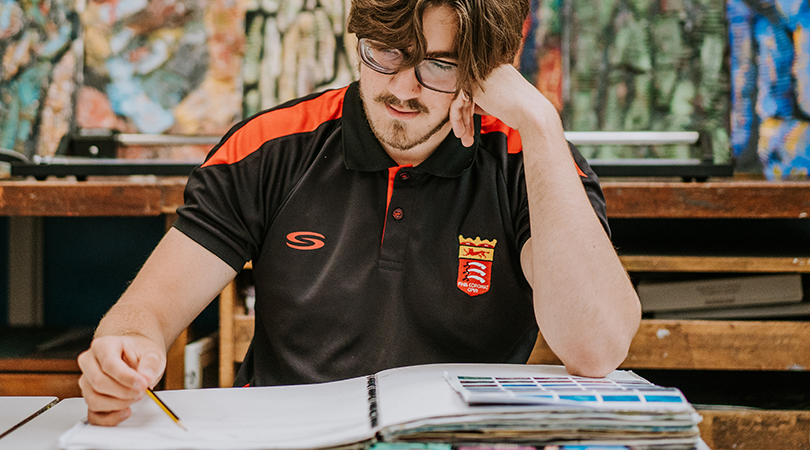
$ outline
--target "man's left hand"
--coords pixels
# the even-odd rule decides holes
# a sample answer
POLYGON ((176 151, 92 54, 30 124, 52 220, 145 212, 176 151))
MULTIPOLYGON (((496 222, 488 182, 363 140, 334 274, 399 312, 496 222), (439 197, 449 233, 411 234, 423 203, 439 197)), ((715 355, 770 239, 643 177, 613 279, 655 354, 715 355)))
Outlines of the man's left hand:
POLYGON ((519 130, 523 123, 534 115, 547 113, 558 120, 558 116, 552 104, 511 65, 505 64, 492 71, 482 83, 475 87, 472 100, 462 90, 452 104, 449 114, 454 133, 467 148, 474 143, 475 130, 473 118, 474 114, 493 115, 513 129, 519 130))

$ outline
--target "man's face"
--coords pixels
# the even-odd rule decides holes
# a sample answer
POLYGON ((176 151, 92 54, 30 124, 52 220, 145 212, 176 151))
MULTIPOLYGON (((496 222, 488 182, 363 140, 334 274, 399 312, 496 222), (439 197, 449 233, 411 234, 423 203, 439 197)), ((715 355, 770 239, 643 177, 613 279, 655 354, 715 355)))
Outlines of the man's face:
MULTIPOLYGON (((446 136, 451 128, 448 115, 450 106, 454 98, 453 94, 437 92, 426 88, 418 82, 413 68, 402 70, 393 75, 386 75, 360 64, 360 81, 361 95, 368 120, 375 135, 389 153, 393 152, 409 150, 419 146, 432 151, 446 136)), ((455 62, 454 38, 457 28, 457 19, 453 11, 447 7, 428 7, 423 16, 423 27, 427 45, 427 57, 455 62)))

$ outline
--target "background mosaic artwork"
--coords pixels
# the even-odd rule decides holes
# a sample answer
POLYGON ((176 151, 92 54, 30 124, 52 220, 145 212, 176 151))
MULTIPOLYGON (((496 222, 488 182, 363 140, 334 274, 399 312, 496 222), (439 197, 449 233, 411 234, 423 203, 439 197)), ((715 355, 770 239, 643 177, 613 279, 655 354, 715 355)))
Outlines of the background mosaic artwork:
POLYGON ((518 66, 522 74, 536 86, 540 92, 546 96, 559 111, 563 111, 563 84, 564 80, 563 65, 563 10, 563 0, 532 0, 530 15, 524 25, 524 42, 520 53, 517 58, 518 66))
MULTIPOLYGON (((357 79, 356 40, 344 30, 350 0, 0 0, 0 146, 30 157, 56 155, 62 137, 78 129, 103 128, 129 133, 155 133, 220 136, 243 118, 302 95, 345 85, 357 79)), ((737 172, 764 173, 770 179, 806 179, 810 170, 810 95, 810 61, 807 25, 810 21, 810 1, 800 0, 531 0, 531 13, 524 26, 524 45, 515 62, 523 74, 560 110, 569 131, 628 130, 705 130, 711 132, 715 162, 724 163, 733 157, 737 172)), ((633 147, 600 146, 580 149, 588 158, 694 158, 696 150, 685 146, 633 147)), ((202 159, 211 146, 119 148, 120 158, 202 159)))
MULTIPOLYGON (((90 0, 82 14, 85 44, 84 82, 78 96, 77 121, 80 128, 108 128, 130 133, 201 135, 222 135, 241 117, 241 69, 244 46, 244 27, 245 2, 236 0, 138 0, 120 1, 90 0)), ((121 157, 152 157, 182 159, 202 159, 210 147, 166 147, 126 148, 121 157)))
POLYGON ((0 148, 12 150, 30 158, 34 155, 54 155, 61 139, 74 126, 73 111, 78 75, 81 65, 80 21, 73 1, 61 0, 44 1, 32 0, 21 2, 10 0, 0 0, 0 53, 2 60, 0 67, 0 148))
POLYGON ((356 38, 345 31, 345 23, 350 5, 350 0, 322 0, 318 1, 292 0, 263 0, 249 5, 246 17, 247 45, 244 64, 244 111, 247 116, 292 99, 317 91, 345 86, 357 78, 356 67, 356 38))
POLYGON ((810 167, 810 69, 810 6, 806 0, 728 0, 728 16, 731 46, 732 105, 731 116, 732 129, 731 146, 740 168, 763 166, 766 177, 771 180, 807 179, 810 167))
MULTIPOLYGON (((714 162, 729 162, 728 141, 729 80, 726 54, 728 50, 723 0, 676 1, 670 0, 533 0, 533 14, 521 61, 521 71, 562 110, 566 129, 572 131, 709 131, 712 137, 714 162)), ((601 146, 580 149, 588 158, 686 158, 695 156, 688 146, 632 147, 601 146)))

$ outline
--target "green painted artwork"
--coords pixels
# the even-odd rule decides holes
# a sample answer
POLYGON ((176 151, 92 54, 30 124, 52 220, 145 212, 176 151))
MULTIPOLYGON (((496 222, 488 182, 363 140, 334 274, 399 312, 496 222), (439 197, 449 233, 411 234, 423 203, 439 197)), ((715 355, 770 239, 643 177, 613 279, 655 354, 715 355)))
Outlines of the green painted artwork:
MULTIPOLYGON (((559 53, 564 71, 544 71, 543 65, 537 67, 538 73, 529 76, 539 80, 545 77, 561 78, 562 114, 567 131, 704 131, 710 136, 715 164, 730 162, 729 135, 729 107, 730 89, 725 1, 718 0, 540 0, 537 11, 547 16, 538 22, 547 24, 526 40, 531 43, 561 42, 559 53), (563 24, 556 33, 553 23, 563 24)), ((613 146, 579 147, 588 158, 614 159, 619 158, 695 158, 700 151, 694 146, 680 145, 645 147, 613 146)), ((550 52, 538 45, 538 51, 546 55, 550 52)))

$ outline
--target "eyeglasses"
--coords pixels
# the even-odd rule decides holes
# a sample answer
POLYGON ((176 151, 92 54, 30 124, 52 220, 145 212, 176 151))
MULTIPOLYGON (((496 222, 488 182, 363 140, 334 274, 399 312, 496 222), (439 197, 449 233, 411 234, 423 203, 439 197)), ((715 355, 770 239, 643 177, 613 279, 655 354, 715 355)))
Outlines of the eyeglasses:
MULTIPOLYGON (((458 68, 457 64, 437 59, 427 58, 417 64, 414 68, 415 75, 419 83, 426 88, 443 93, 457 93, 458 68)), ((358 42, 358 53, 363 63, 370 68, 382 74, 393 75, 403 69, 404 54, 401 50, 389 48, 383 43, 366 38, 361 38, 358 42)))

